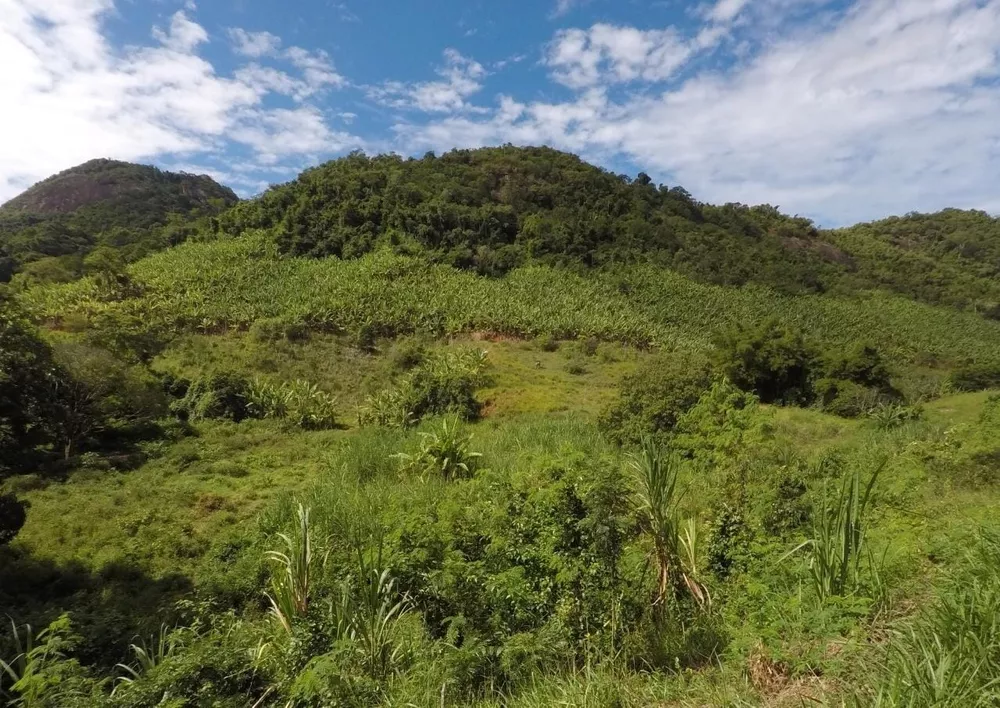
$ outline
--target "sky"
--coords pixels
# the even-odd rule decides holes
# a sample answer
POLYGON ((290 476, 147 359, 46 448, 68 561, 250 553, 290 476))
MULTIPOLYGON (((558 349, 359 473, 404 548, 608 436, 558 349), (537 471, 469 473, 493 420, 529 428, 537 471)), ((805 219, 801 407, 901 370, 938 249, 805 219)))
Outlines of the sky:
POLYGON ((402 0, 0 0, 0 202, 44 177, 98 156, 211 175, 246 197, 293 178, 303 169, 355 150, 413 155, 505 143, 554 146, 618 173, 647 172, 657 183, 682 186, 703 202, 769 203, 828 227, 948 206, 1000 211, 1000 0, 402 0))

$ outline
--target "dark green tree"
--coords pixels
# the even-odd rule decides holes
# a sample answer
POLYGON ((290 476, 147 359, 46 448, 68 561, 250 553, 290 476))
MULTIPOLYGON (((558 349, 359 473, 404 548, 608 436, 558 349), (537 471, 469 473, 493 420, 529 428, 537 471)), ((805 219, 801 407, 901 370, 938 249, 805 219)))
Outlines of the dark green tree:
POLYGON ((771 320, 754 327, 739 327, 721 335, 716 339, 717 350, 716 359, 720 372, 741 389, 755 393, 763 403, 808 404, 814 399, 812 384, 818 362, 818 352, 808 343, 800 330, 782 324, 776 320, 771 320))
POLYGON ((56 432, 54 426, 58 404, 56 393, 58 377, 58 369, 49 346, 40 339, 34 328, 10 296, 0 290, 0 473, 19 468, 34 447, 52 442, 56 432))

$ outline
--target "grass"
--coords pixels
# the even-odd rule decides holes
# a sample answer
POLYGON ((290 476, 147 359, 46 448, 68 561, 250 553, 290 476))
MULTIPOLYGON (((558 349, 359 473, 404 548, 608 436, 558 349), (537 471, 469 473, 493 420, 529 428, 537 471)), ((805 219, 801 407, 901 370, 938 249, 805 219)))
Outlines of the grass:
MULTIPOLYGON (((196 434, 148 446, 146 462, 136 469, 116 471, 97 460, 61 481, 14 479, 31 506, 27 525, 4 557, 17 562, 80 565, 96 577, 111 578, 125 566, 136 570, 118 582, 114 604, 100 605, 100 583, 62 593, 46 580, 50 611, 82 601, 96 623, 117 612, 122 620, 93 644, 122 643, 120 661, 140 661, 126 652, 137 616, 153 617, 159 627, 164 607, 197 589, 248 601, 263 613, 267 606, 267 550, 282 549, 290 570, 302 537, 299 509, 309 509, 308 537, 332 540, 330 563, 337 568, 370 567, 346 606, 360 613, 354 641, 366 646, 368 672, 382 675, 414 705, 438 704, 442 684, 431 664, 458 660, 431 652, 426 637, 413 639, 411 601, 400 594, 392 557, 378 563, 371 543, 357 562, 357 542, 408 533, 476 523, 461 514, 489 508, 462 484, 489 495, 506 489, 514 500, 540 495, 523 521, 547 522, 568 496, 588 499, 586 468, 627 469, 625 456, 600 438, 595 416, 615 394, 617 381, 650 356, 642 350, 602 342, 591 355, 577 342, 561 342, 556 350, 532 340, 459 337, 425 345, 448 350, 475 344, 489 350, 494 383, 479 395, 489 402, 483 420, 459 427, 468 449, 479 453, 469 481, 406 473, 396 453, 418 451, 424 435, 441 433, 441 420, 429 420, 408 431, 367 428, 306 432, 272 420, 196 424, 196 434), (292 544, 283 548, 278 533, 286 533, 292 544)), ((767 443, 746 452, 761 464, 746 477, 752 489, 768 489, 783 474, 804 478, 814 513, 820 506, 822 489, 879 457, 889 458, 869 501, 866 545, 879 557, 886 549, 884 575, 891 580, 891 601, 877 614, 866 604, 809 593, 807 564, 776 562, 802 540, 803 528, 784 538, 759 536, 748 552, 754 573, 710 584, 714 615, 726 623, 727 639, 713 667, 641 673, 596 650, 557 672, 478 699, 481 705, 796 705, 798 700, 840 700, 872 677, 864 669, 888 631, 912 654, 881 658, 898 675, 938 681, 958 696, 972 664, 959 640, 948 639, 918 608, 959 616, 992 597, 982 577, 965 583, 966 595, 952 588, 981 526, 993 524, 999 488, 981 476, 997 437, 988 393, 952 395, 924 404, 922 418, 885 431, 866 420, 847 421, 812 410, 765 407, 767 443), (966 669, 940 668, 958 651, 966 669), (924 654, 930 654, 938 671, 920 673, 924 654), (942 588, 940 604, 930 603, 930 587, 942 588)), ((244 333, 184 336, 156 361, 157 368, 189 376, 222 364, 279 380, 304 376, 345 402, 360 401, 368 387, 400 374, 399 349, 414 342, 380 340, 374 353, 362 353, 348 337, 315 334, 302 343, 279 342, 274 364, 264 366, 244 333)), ((677 484, 688 487, 683 516, 715 510, 727 483, 726 471, 683 465, 677 484)), ((313 547, 308 590, 299 579, 288 584, 292 601, 343 580, 318 571, 320 551, 313 547)), ((906 705, 893 697, 910 695, 887 679, 864 695, 873 700, 882 690, 884 705, 906 705)), ((687 528, 675 514, 671 561, 685 554, 687 528)), ((517 577, 496 579, 497 596, 527 592, 517 577)), ((654 544, 648 540, 627 560, 640 570, 654 544)), ((496 507, 498 523, 521 523, 522 518, 496 507)), ((715 541, 697 526, 695 546, 715 541)), ((20 620, 44 627, 38 620, 11 606, 20 620)), ((287 577, 302 579, 302 562, 287 577)))

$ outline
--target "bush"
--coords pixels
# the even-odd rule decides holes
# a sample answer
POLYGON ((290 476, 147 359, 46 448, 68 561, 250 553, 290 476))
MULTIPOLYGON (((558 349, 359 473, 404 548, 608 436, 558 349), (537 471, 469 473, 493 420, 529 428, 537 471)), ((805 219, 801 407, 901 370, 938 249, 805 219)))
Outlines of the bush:
POLYGON ((1000 361, 989 361, 968 363, 957 368, 950 374, 948 382, 953 390, 960 391, 976 391, 996 388, 1000 388, 1000 361))
POLYGON ((647 365, 638 372, 625 378, 618 399, 600 418, 600 426, 609 438, 619 444, 638 444, 645 435, 663 436, 670 433, 681 416, 696 403, 711 384, 712 370, 707 362, 694 360, 688 357, 662 357, 647 365))
POLYGON ((551 334, 543 334, 536 338, 536 344, 541 351, 548 352, 554 352, 558 350, 560 346, 560 342, 551 334))
POLYGON ((298 426, 308 430, 330 429, 336 427, 336 398, 315 385, 301 380, 276 386, 260 379, 255 379, 250 385, 246 393, 247 409, 252 417, 286 419, 298 426))
POLYGON ((782 325, 775 320, 770 320, 755 328, 738 328, 719 336, 716 341, 718 352, 716 357, 720 372, 742 390, 755 393, 763 403, 808 404, 813 400, 812 379, 817 368, 818 358, 816 350, 807 343, 801 331, 782 325))
POLYGON ((57 393, 59 400, 56 416, 59 442, 63 445, 64 457, 68 459, 80 444, 99 435, 114 437, 145 430, 166 412, 166 399, 158 383, 144 368, 128 365, 105 350, 74 341, 59 341, 53 346, 54 358, 60 369, 57 393))
POLYGON ((26 520, 25 505, 12 494, 0 494, 0 546, 11 542, 23 526, 26 520))
POLYGON ((470 447, 471 435, 463 432, 458 423, 445 420, 437 432, 429 433, 421 433, 421 445, 416 454, 399 453, 396 457, 405 469, 421 475, 436 475, 448 480, 472 476, 481 453, 471 451, 470 447))
POLYGON ((884 402, 884 397, 876 389, 868 388, 853 382, 848 381, 824 378, 817 382, 816 391, 823 410, 829 413, 846 418, 854 418, 866 415, 884 402))
POLYGON ((249 417, 260 417, 259 412, 251 409, 248 398, 250 394, 251 382, 246 376, 233 372, 220 371, 198 378, 188 387, 184 396, 172 404, 171 408, 180 418, 193 420, 210 419, 223 419, 239 422, 249 417))
POLYGON ((308 330, 304 324, 296 322, 290 322, 280 318, 263 318, 255 321, 249 329, 248 334, 254 341, 264 343, 280 341, 298 342, 308 339, 308 330))
POLYGON ((359 416, 362 424, 389 425, 404 426, 431 415, 453 415, 463 420, 470 421, 479 418, 482 404, 475 397, 476 390, 488 384, 486 351, 467 350, 457 353, 451 352, 430 358, 406 375, 396 386, 370 396, 359 416))
POLYGON ((428 355, 427 347, 424 342, 418 339, 405 339, 397 344, 392 350, 389 357, 390 365, 393 371, 402 372, 409 371, 420 365, 427 359, 428 355))

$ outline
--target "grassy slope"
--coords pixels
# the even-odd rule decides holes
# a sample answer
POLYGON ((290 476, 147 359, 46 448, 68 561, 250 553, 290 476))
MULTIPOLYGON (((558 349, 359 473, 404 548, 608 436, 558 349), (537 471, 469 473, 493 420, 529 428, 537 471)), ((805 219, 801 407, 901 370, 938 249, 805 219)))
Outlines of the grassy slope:
MULTIPOLYGON (((108 575, 119 562, 137 566, 148 580, 124 579, 121 591, 138 613, 154 612, 186 585, 159 582, 179 574, 207 582, 217 581, 228 544, 239 543, 262 521, 266 530, 285 526, 292 498, 304 498, 333 520, 341 507, 371 505, 384 513, 428 503, 444 490, 398 477, 389 454, 413 447, 417 433, 359 429, 313 433, 287 429, 267 420, 240 424, 200 424, 197 435, 162 445, 142 468, 127 472, 83 468, 66 480, 23 492, 32 514, 16 545, 58 568, 80 563, 89 572, 108 575)), ((805 409, 771 409, 774 442, 804 460, 885 453, 891 458, 880 488, 873 542, 892 548, 886 559, 897 599, 891 616, 904 616, 927 591, 928 583, 961 559, 978 525, 989 521, 1000 496, 993 486, 972 486, 945 476, 930 461, 950 455, 945 430, 960 447, 976 445, 976 421, 987 394, 967 394, 943 398, 926 406, 925 421, 893 431, 878 431, 866 422, 848 421, 805 409)), ((621 690, 641 704, 649 700, 678 701, 675 705, 719 704, 766 694, 768 705, 779 705, 788 697, 816 696, 862 678, 868 635, 877 636, 887 619, 843 633, 793 603, 768 595, 745 619, 722 668, 674 678, 663 676, 582 675, 548 681, 521 697, 522 705, 544 705, 556 700, 583 700, 584 691, 621 690), (762 640, 779 653, 786 676, 775 690, 747 680, 747 661, 762 661, 754 648, 762 640), (840 647, 836 659, 826 656, 833 645, 840 647)), ((493 402, 485 419, 473 427, 474 445, 490 466, 503 470, 528 469, 554 454, 609 455, 593 426, 594 415, 613 394, 614 383, 647 355, 634 350, 604 345, 593 358, 579 354, 576 343, 564 343, 557 352, 542 351, 534 342, 473 342, 490 350, 496 384, 482 395, 493 402), (569 363, 583 364, 586 374, 569 374, 569 363)), ((175 344, 156 366, 186 373, 221 362, 282 377, 307 372, 348 401, 357 400, 365 387, 383 380, 391 368, 392 346, 385 345, 383 355, 361 355, 336 338, 323 337, 263 354, 243 337, 191 337, 175 344)), ((21 478, 19 484, 27 489, 33 480, 21 478)))
POLYGON ((636 267, 584 277, 542 266, 524 267, 501 279, 490 279, 382 251, 351 261, 280 258, 266 234, 258 233, 231 240, 186 244, 147 258, 133 266, 133 276, 148 287, 144 297, 123 302, 102 302, 92 280, 28 292, 26 300, 34 312, 53 321, 110 310, 136 314, 144 320, 204 331, 244 328, 261 318, 277 317, 308 323, 316 328, 352 332, 373 326, 377 331, 451 333, 485 330, 518 335, 552 334, 571 337, 593 335, 606 340, 656 344, 667 347, 704 348, 720 328, 777 316, 798 324, 814 336, 835 346, 870 340, 895 360, 985 358, 1000 350, 1000 323, 988 321, 974 314, 934 307, 882 293, 861 293, 855 297, 783 296, 761 287, 734 288, 699 284, 673 272, 653 267, 636 267))

